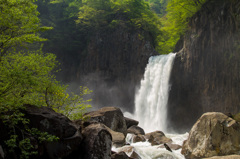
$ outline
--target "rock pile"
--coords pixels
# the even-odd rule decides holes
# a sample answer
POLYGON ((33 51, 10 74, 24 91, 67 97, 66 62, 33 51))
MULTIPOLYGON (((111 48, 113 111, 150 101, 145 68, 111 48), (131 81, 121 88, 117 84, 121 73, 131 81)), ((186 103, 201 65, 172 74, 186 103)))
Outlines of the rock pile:
MULTIPOLYGON (((26 137, 30 138, 32 145, 33 143, 34 150, 38 152, 38 154, 30 157, 36 159, 54 159, 58 158, 71 159, 130 159, 141 159, 140 155, 135 151, 134 147, 128 146, 126 148, 126 139, 127 133, 130 133, 131 139, 131 143, 142 142, 148 141, 153 145, 160 145, 166 143, 171 144, 172 140, 166 137, 164 133, 160 131, 158 131, 146 134, 142 128, 138 126, 138 121, 124 117, 122 112, 119 108, 113 107, 106 107, 85 114, 89 120, 85 121, 80 120, 72 121, 65 116, 52 110, 51 108, 43 107, 38 107, 30 105, 26 105, 26 109, 23 112, 26 118, 30 120, 29 128, 36 128, 41 131, 55 136, 59 138, 57 141, 51 142, 40 142, 36 136, 30 134, 26 137), (116 147, 120 147, 124 146, 123 149, 117 152, 112 152, 112 144, 116 147)), ((21 153, 17 147, 15 152, 10 152, 4 141, 9 138, 8 131, 8 127, 4 125, 0 119, 0 128, 2 133, 0 135, 0 159, 18 159, 21 153)))

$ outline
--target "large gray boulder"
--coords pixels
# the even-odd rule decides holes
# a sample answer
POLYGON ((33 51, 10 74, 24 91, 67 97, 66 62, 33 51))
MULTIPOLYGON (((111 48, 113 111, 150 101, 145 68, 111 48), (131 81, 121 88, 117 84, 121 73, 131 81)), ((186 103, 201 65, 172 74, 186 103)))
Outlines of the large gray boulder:
POLYGON ((100 109, 99 110, 90 112, 85 114, 86 117, 86 115, 90 116, 90 121, 94 121, 102 123, 114 131, 123 133, 126 137, 127 132, 127 128, 125 120, 122 112, 119 108, 113 107, 104 107, 100 109))
POLYGON ((92 124, 88 126, 85 128, 84 129, 82 133, 84 138, 82 144, 82 149, 81 147, 82 154, 83 154, 81 159, 111 159, 111 151, 112 141, 112 137, 108 130, 105 127, 105 126, 99 123, 97 124, 92 124))
POLYGON ((30 105, 26 105, 26 110, 23 111, 25 115, 25 117, 29 119, 30 123, 30 127, 32 127, 36 128, 41 131, 45 132, 49 132, 48 133, 64 139, 69 138, 75 135, 80 127, 72 122, 72 121, 65 116, 59 113, 57 113, 53 110, 51 108, 45 107, 39 107, 30 105))
MULTIPOLYGON (((112 141, 113 145, 117 147, 122 146, 125 144, 125 135, 123 133, 114 131, 105 125, 103 123, 102 126, 108 130, 112 137, 112 141)), ((75 120, 77 121, 73 121, 77 124, 82 126, 83 128, 83 129, 87 127, 92 124, 99 124, 99 122, 93 121, 89 121, 75 120)))
MULTIPOLYGON (((29 125, 32 128, 36 128, 42 132, 46 132, 59 138, 59 140, 54 142, 47 142, 42 144, 36 143, 39 144, 34 146, 39 148, 38 152, 39 152, 38 156, 44 156, 44 158, 54 159, 57 158, 63 158, 68 156, 76 150, 78 149, 81 144, 82 140, 82 136, 80 127, 76 125, 69 119, 65 116, 59 113, 57 113, 50 108, 44 107, 38 107, 30 105, 26 105, 26 110, 23 111, 25 115, 25 117, 29 119, 30 122, 29 125)), ((35 141, 37 140, 32 137, 30 138, 35 141)))
MULTIPOLYGON (((38 151, 38 155, 30 156, 30 158, 41 159, 46 159, 67 158, 79 149, 83 138, 80 126, 76 125, 70 120, 65 116, 59 113, 57 113, 50 108, 44 107, 39 107, 31 105, 25 105, 27 109, 21 110, 25 115, 24 117, 29 120, 29 124, 24 125, 19 123, 16 127, 17 127, 16 135, 18 135, 18 139, 20 140, 28 138, 34 148, 30 151, 38 151), (42 132, 46 132, 51 135, 58 137, 59 139, 53 142, 40 141, 38 133, 30 133, 26 131, 24 133, 26 126, 31 129, 34 128, 42 132), (22 129, 24 131, 18 131, 22 129)), ((1 129, 0 138, 0 158, 6 159, 10 158, 11 159, 15 159, 20 157, 21 153, 19 147, 16 147, 13 152, 10 152, 4 141, 9 140, 10 136, 9 132, 6 131, 10 128, 6 125, 0 120, 0 131, 1 129)))
POLYGON ((227 116, 222 113, 216 112, 209 112, 211 113, 206 113, 201 116, 199 120, 195 123, 190 132, 188 139, 184 142, 182 150, 182 154, 187 158, 200 158, 216 156, 222 156, 234 154, 238 154, 240 150, 240 124, 233 119, 227 116))

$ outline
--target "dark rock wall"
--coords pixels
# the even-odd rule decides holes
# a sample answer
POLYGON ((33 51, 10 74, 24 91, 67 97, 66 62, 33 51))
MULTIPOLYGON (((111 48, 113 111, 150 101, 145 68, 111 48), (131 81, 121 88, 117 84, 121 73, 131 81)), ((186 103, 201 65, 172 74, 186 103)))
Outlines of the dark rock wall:
POLYGON ((70 81, 76 81, 76 83, 86 86, 93 90, 92 97, 94 107, 113 106, 118 106, 124 108, 129 111, 132 111, 134 107, 134 98, 136 86, 138 86, 144 73, 145 67, 148 62, 148 58, 153 55, 157 54, 152 44, 152 39, 150 35, 144 31, 139 29, 137 30, 123 24, 116 28, 107 30, 102 30, 92 36, 87 45, 86 50, 79 52, 80 57, 79 62, 71 67, 68 72, 71 77, 70 81))
POLYGON ((180 48, 178 45, 178 53, 175 60, 170 81, 172 85, 170 92, 168 105, 169 129, 173 128, 177 131, 182 132, 188 130, 200 116, 202 113, 212 111, 230 112, 234 114, 240 111, 240 61, 240 38, 239 34, 240 10, 240 1, 234 0, 209 0, 195 16, 190 21, 189 26, 189 30, 183 38, 183 46, 180 52, 180 48))

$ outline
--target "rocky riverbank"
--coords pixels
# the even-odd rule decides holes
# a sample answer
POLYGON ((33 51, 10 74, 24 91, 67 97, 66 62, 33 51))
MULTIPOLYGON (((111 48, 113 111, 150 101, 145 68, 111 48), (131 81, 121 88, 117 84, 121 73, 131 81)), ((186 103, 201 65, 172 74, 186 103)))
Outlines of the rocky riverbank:
MULTIPOLYGON (((145 134, 144 130, 138 126, 138 121, 124 117, 122 112, 119 108, 113 107, 105 107, 98 110, 84 114, 88 117, 87 121, 78 120, 72 121, 61 114, 55 112, 51 109, 46 107, 37 107, 28 105, 26 110, 24 111, 25 115, 30 121, 29 127, 36 128, 41 131, 47 132, 58 137, 60 140, 53 142, 41 142, 33 136, 29 136, 34 150, 38 152, 38 154, 30 157, 36 159, 54 159, 58 158, 67 159, 132 159, 145 159, 125 140, 131 141, 131 143, 146 142, 158 148, 164 148, 166 152, 168 152, 170 158, 178 158, 171 154, 173 150, 177 150, 182 148, 182 154, 187 158, 193 159, 198 158, 211 157, 219 159, 231 159, 240 158, 238 155, 240 150, 240 124, 232 118, 222 113, 217 112, 205 113, 201 117, 194 125, 189 133, 188 139, 181 145, 174 144, 171 138, 167 137, 162 131, 156 131, 145 134), (113 146, 121 151, 115 152, 111 151, 113 146)), ((8 128, 1 122, 0 127, 1 131, 0 138, 0 159, 19 159, 19 151, 11 152, 8 149, 4 141, 9 138, 8 133, 8 128)))

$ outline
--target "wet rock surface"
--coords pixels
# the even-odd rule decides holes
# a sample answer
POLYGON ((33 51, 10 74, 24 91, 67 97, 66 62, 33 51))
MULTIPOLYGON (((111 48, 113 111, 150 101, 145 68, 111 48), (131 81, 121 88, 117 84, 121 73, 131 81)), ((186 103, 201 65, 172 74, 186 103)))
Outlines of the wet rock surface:
POLYGON ((240 124, 233 119, 227 116, 222 113, 216 112, 209 112, 211 113, 206 113, 202 115, 200 119, 195 123, 190 132, 188 139, 184 143, 182 149, 182 154, 187 158, 200 158, 216 156, 223 156, 227 155, 238 154, 240 150, 240 124))
POLYGON ((83 133, 84 138, 82 144, 82 151, 84 152, 82 158, 85 159, 94 159, 98 158, 105 159, 111 159, 111 153, 112 139, 111 135, 108 131, 103 125, 99 123, 100 124, 92 124, 85 128, 82 133, 83 133))
POLYGON ((145 142, 146 140, 144 136, 145 135, 141 135, 140 134, 136 135, 133 135, 132 140, 133 143, 141 142, 145 142))
POLYGON ((145 135, 145 132, 141 127, 134 125, 132 126, 127 129, 127 133, 131 133, 137 135, 141 134, 139 135, 145 135))
POLYGON ((130 127, 135 125, 136 127, 139 123, 139 122, 133 119, 132 119, 125 117, 124 116, 126 123, 127 129, 130 128, 130 127))
POLYGON ((100 109, 99 110, 90 112, 85 114, 86 115, 90 116, 90 121, 94 121, 102 123, 108 127, 112 130, 114 131, 123 133, 125 136, 127 133, 127 128, 125 120, 122 112, 119 108, 113 107, 104 107, 100 109))
POLYGON ((158 145, 166 143, 171 143, 172 141, 171 139, 166 137, 164 133, 161 131, 156 131, 149 133, 145 134, 145 138, 149 140, 148 141, 151 143, 152 147, 154 145, 158 145))

